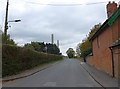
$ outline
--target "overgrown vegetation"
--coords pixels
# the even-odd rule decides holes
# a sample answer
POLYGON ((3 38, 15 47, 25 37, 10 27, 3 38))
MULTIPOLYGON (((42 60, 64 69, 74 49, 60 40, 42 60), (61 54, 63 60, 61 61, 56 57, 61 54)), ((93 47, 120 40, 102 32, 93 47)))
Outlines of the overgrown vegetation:
POLYGON ((82 41, 82 42, 77 45, 76 52, 78 57, 80 57, 84 58, 84 62, 85 61, 85 57, 91 53, 92 53, 92 43, 89 39, 94 35, 96 31, 100 28, 101 24, 100 23, 96 25, 90 30, 90 31, 87 37, 83 40, 82 41))
POLYGON ((44 53, 42 52, 38 52, 34 50, 27 48, 22 47, 18 47, 14 45, 3 45, 2 48, 2 70, 3 68, 2 73, 2 75, 3 77, 11 75, 16 74, 27 69, 29 69, 38 65, 50 62, 55 61, 62 59, 62 56, 58 55, 44 53))

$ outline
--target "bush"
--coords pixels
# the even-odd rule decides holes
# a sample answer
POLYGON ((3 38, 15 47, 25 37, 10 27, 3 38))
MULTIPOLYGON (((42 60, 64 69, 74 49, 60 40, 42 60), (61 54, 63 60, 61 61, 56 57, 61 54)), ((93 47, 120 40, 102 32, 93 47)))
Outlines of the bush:
POLYGON ((41 64, 46 63, 53 61, 56 61, 62 59, 62 56, 50 54, 42 53, 35 51, 31 49, 19 47, 10 45, 3 45, 2 48, 3 51, 2 52, 2 76, 4 77, 10 75, 16 74, 20 72, 34 67, 41 64))

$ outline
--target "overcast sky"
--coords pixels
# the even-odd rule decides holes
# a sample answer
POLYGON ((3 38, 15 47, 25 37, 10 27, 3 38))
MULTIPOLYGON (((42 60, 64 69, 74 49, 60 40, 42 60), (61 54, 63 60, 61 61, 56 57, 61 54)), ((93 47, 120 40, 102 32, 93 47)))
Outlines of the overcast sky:
MULTIPOLYGON (((54 41, 56 44, 57 40, 60 40, 60 49, 63 54, 65 54, 67 49, 71 47, 72 48, 76 49, 77 44, 81 42, 86 36, 90 30, 95 24, 102 23, 106 20, 107 17, 106 12, 106 6, 108 0, 96 0, 98 1, 92 0, 10 0, 9 7, 9 15, 8 20, 21 19, 21 22, 17 23, 9 23, 10 27, 11 26, 8 30, 8 34, 10 34, 12 39, 14 39, 17 44, 18 42, 18 45, 22 45, 26 43, 30 43, 31 41, 50 42, 51 42, 51 34, 54 34, 54 41), (84 5, 70 6, 56 6, 46 5, 48 4, 82 4, 84 5), (105 3, 89 5, 86 5, 86 3, 90 3, 101 2, 103 1, 107 2, 105 3), (33 2, 35 3, 30 3, 33 2), (40 5, 43 4, 45 5, 40 5)), ((7 0, 0 0, 0 10, 0 24, 2 27, 3 29, 4 25, 5 9, 7 0)))

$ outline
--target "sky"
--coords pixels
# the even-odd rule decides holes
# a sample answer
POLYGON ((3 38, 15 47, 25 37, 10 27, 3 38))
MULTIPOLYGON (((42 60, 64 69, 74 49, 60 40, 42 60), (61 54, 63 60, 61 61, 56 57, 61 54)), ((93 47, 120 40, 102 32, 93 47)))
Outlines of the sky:
MULTIPOLYGON (((72 48, 75 50, 78 43, 82 42, 83 38, 84 40, 87 34, 88 34, 90 30, 95 24, 102 23, 107 19, 106 9, 106 5, 108 2, 108 0, 96 0, 98 1, 92 0, 9 0, 9 8, 8 21, 13 21, 11 20, 20 19, 21 21, 22 22, 14 23, 13 22, 9 23, 8 35, 9 33, 11 37, 11 38, 15 40, 15 41, 18 45, 22 46, 27 43, 30 43, 31 41, 48 42, 46 43, 51 42, 51 34, 54 34, 54 43, 58 43, 57 42, 58 39, 60 43, 60 51, 65 55, 68 48, 72 48), (106 2, 104 3, 96 4, 86 5, 90 3, 95 3, 97 2, 106 2), (73 5, 75 4, 83 4, 81 5, 73 5), (61 5, 62 3, 62 7, 61 5)), ((6 5, 7 0, 0 0, 0 10, 0 25, 2 28, 3 30, 4 26, 4 22, 6 5)), ((118 2, 118 1, 119 0, 115 1, 118 2)))

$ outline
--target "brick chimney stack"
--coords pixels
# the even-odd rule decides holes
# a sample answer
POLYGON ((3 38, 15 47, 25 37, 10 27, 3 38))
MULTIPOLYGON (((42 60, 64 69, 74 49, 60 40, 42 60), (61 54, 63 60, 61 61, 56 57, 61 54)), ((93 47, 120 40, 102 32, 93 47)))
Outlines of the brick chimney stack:
POLYGON ((108 19, 117 8, 117 2, 116 4, 114 0, 111 4, 110 0, 106 7, 107 9, 107 13, 108 19))

